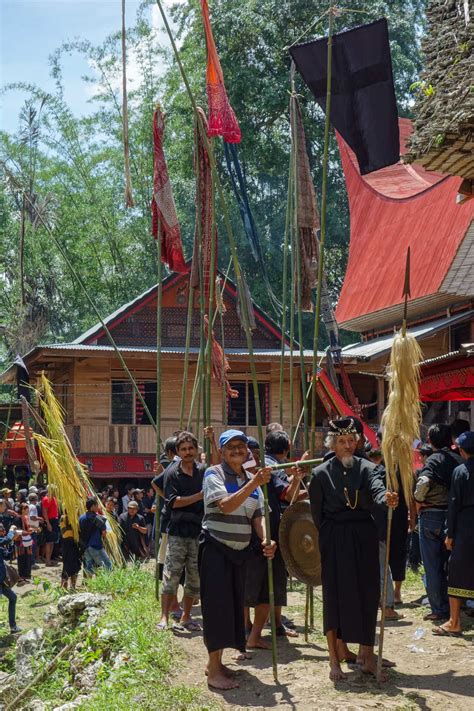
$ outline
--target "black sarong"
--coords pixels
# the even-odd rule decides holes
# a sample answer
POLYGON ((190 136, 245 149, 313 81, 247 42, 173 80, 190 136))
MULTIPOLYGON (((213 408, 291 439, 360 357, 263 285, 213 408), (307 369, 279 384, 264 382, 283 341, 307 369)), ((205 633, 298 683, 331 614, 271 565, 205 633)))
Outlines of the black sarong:
MULTIPOLYGON (((245 587, 245 605, 248 607, 254 607, 261 604, 269 604, 268 571, 268 559, 265 557, 261 550, 253 550, 246 564, 245 587)), ((274 590, 274 604, 277 606, 287 606, 287 573, 285 564, 278 548, 272 561, 272 566, 274 590)))
POLYGON ((226 648, 232 648, 244 652, 246 642, 244 620, 244 602, 245 562, 248 556, 249 548, 242 550, 234 550, 212 538, 209 534, 203 533, 200 540, 198 562, 200 577, 200 591, 204 642, 209 653, 226 648))
POLYGON ((326 517, 319 531, 319 542, 321 555, 323 602, 323 625, 325 634, 331 630, 337 630, 337 636, 345 642, 373 646, 375 642, 375 634, 380 592, 378 542, 377 528, 369 512, 357 510, 337 513, 332 518, 326 517))
POLYGON ((62 539, 62 549, 63 567, 61 577, 64 580, 70 577, 77 576, 81 568, 81 558, 78 545, 73 538, 68 537, 62 539))
POLYGON ((463 508, 457 515, 456 530, 453 549, 449 560, 448 577, 448 595, 454 597, 474 599, 474 506, 463 508))
POLYGON ((389 563, 393 581, 404 581, 406 576, 407 547, 408 533, 408 510, 403 497, 403 493, 400 489, 400 502, 393 512, 389 563))

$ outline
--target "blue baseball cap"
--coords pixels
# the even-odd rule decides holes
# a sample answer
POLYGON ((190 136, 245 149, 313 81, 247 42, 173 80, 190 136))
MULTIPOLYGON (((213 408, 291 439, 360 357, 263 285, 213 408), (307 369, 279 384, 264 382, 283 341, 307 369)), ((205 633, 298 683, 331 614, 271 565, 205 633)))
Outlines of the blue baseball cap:
POLYGON ((474 431, 466 431, 459 435, 459 436, 455 441, 458 446, 463 449, 469 453, 474 452, 474 431))
POLYGON ((238 439, 248 444, 248 439, 246 435, 241 431, 233 429, 231 429, 222 433, 219 438, 219 448, 223 448, 227 443, 233 439, 238 439))

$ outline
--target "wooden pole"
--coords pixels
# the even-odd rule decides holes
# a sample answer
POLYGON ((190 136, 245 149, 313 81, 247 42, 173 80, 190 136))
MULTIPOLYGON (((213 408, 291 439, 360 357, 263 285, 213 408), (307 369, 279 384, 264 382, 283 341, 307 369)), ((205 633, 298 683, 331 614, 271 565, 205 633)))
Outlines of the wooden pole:
MULTIPOLYGON (((161 255, 162 251, 161 240, 161 225, 159 224, 156 242, 157 256, 157 299, 156 322, 156 346, 157 350, 156 365, 156 460, 159 466, 161 447, 161 392, 162 377, 161 366, 161 340, 162 326, 161 322, 162 314, 162 268, 161 255)), ((159 563, 158 559, 159 549, 159 543, 160 513, 158 497, 156 497, 155 522, 155 594, 156 600, 159 600, 159 563)))
MULTIPOLYGON (((211 415, 212 409, 211 405, 212 399, 212 339, 214 319, 215 279, 216 253, 216 246, 217 235, 214 236, 215 224, 214 185, 214 176, 212 180, 211 199, 212 203, 210 232, 211 236, 211 247, 210 264, 209 287, 208 316, 208 332, 206 348, 206 379, 205 383, 206 391, 206 409, 204 425, 208 428, 211 424, 211 415)), ((211 446, 210 440, 206 438, 205 441, 206 461, 210 466, 211 446)), ((201 124, 201 130, 204 131, 204 127, 201 124)), ((212 140, 210 146, 212 151, 212 140)))
MULTIPOLYGON (((327 73, 324 142, 322 172, 321 203, 321 225, 319 247, 318 276, 314 324, 313 345, 312 379, 315 384, 317 373, 317 359, 321 305, 321 297, 324 269, 324 253, 326 234, 327 212, 327 185, 329 150, 330 124, 332 73, 332 42, 334 15, 334 8, 330 7, 329 12, 329 21, 327 51, 327 73)), ((314 456, 316 444, 316 389, 313 385, 311 403, 311 451, 314 456)))
MULTIPOLYGON (((201 137, 208 153, 212 171, 219 197, 219 201, 230 248, 238 292, 240 297, 243 324, 247 343, 253 386, 261 461, 264 462, 265 455, 261 412, 256 367, 253 349, 252 334, 249 321, 249 316, 236 244, 223 189, 207 135, 201 126, 201 137)), ((175 42, 161 0, 155 0, 162 18, 184 83, 195 115, 198 116, 197 105, 191 89, 175 42)), ((278 681, 275 612, 272 561, 268 558, 268 572, 270 615, 272 635, 272 652, 273 674, 275 681, 278 681)), ((270 521, 267 485, 263 485, 266 537, 266 544, 270 543, 270 521)))
POLYGON ((179 429, 182 430, 184 426, 184 415, 188 383, 189 363, 189 356, 191 333, 194 309, 194 291, 191 284, 191 274, 189 278, 187 313, 185 343, 185 354, 183 374, 183 380, 181 396, 180 411, 179 429))

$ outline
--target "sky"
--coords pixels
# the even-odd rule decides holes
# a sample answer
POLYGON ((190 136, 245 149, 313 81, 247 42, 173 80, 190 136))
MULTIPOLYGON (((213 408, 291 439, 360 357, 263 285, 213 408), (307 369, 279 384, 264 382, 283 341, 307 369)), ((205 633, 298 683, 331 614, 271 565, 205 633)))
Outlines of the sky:
MULTIPOLYGON (((35 83, 45 90, 52 90, 55 84, 49 75, 48 57, 66 40, 87 39, 98 45, 110 34, 119 30, 121 26, 121 0, 0 0, 0 83, 2 87, 10 83, 23 82, 35 83)), ((91 94, 91 87, 81 81, 81 75, 91 72, 86 61, 77 55, 64 60, 64 79, 66 87, 66 100, 75 114, 81 115, 89 111, 87 101, 91 94)), ((25 99, 25 93, 15 90, 0 96, 0 129, 12 132, 16 131, 18 124, 18 115, 25 99)), ((133 25, 140 0, 126 0, 127 25, 133 25)), ((158 7, 150 8, 152 23, 158 23, 158 7)), ((133 66, 128 74, 133 76, 133 66)))

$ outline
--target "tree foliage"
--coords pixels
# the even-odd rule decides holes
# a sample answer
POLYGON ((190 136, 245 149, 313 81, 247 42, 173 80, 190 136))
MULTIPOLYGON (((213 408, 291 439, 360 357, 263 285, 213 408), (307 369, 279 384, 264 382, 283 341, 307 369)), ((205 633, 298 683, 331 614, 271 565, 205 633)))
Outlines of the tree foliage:
MULTIPOLYGON (((166 153, 187 256, 191 256, 195 210, 193 164, 193 115, 175 63, 160 34, 150 25, 149 0, 141 4, 134 27, 128 32, 128 58, 136 64, 140 81, 130 82, 129 100, 131 167, 136 208, 125 209, 124 192, 120 82, 121 62, 120 35, 117 31, 98 47, 85 40, 63 44, 51 58, 51 74, 55 81, 54 93, 28 83, 3 88, 23 92, 26 101, 16 134, 0 133, 0 168, 3 178, 0 187, 0 288, 1 318, 8 356, 32 346, 40 338, 51 341, 72 339, 95 320, 87 302, 60 255, 45 225, 60 242, 104 316, 154 283, 156 271, 155 252, 150 233, 150 204, 152 192, 152 152, 151 119, 155 103, 159 100, 167 113, 166 153), (87 60, 92 72, 83 78, 91 93, 89 115, 76 117, 65 102, 62 66, 66 55, 79 54, 87 60)), ((286 48, 303 34, 319 36, 325 32, 325 21, 310 27, 328 6, 320 0, 215 0, 211 5, 211 17, 229 96, 240 123, 243 137, 239 152, 274 291, 281 294, 281 259, 286 209, 289 154, 289 55, 286 48)), ((410 87, 419 72, 419 36, 422 30, 425 0, 355 0, 337 21, 337 31, 383 16, 388 17, 399 114, 410 115, 410 87)), ((334 139, 330 147, 327 273, 335 300, 342 283, 348 247, 349 221, 344 182, 334 139)), ((205 109, 205 45, 198 0, 175 6, 172 11, 183 63, 198 101, 205 109)), ((255 299, 269 309, 269 300, 243 233, 237 208, 229 190, 221 146, 216 143, 216 154, 228 197, 241 260, 255 299)), ((320 186, 323 130, 323 115, 302 83, 298 82, 315 185, 320 186)), ((224 269, 230 257, 222 229, 218 264, 224 269)))

